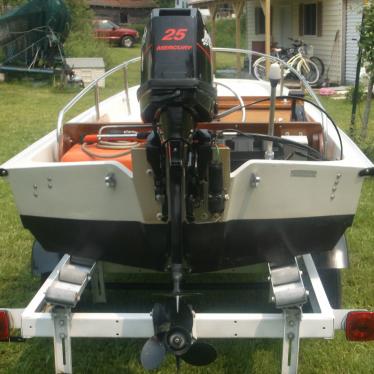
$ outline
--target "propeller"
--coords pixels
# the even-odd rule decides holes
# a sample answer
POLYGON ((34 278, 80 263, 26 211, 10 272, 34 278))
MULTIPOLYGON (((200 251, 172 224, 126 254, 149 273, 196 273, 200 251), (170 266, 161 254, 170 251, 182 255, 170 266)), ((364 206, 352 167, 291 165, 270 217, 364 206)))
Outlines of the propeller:
POLYGON ((196 341, 196 342, 192 344, 188 351, 180 357, 186 362, 191 365, 198 366, 203 366, 208 365, 213 362, 214 362, 217 357, 217 352, 213 346, 205 342, 196 341))
POLYGON ((147 340, 142 349, 140 357, 141 363, 143 367, 147 370, 152 370, 158 368, 161 364, 166 354, 166 350, 164 344, 158 340, 158 339, 155 335, 147 340))
POLYGON ((177 370, 181 359, 189 364, 197 366, 203 366, 211 363, 217 358, 217 353, 214 347, 207 343, 194 340, 192 336, 193 316, 191 307, 181 300, 178 307, 173 300, 168 300, 166 303, 155 303, 152 313, 155 335, 148 339, 144 345, 141 352, 140 358, 142 365, 146 370, 150 370, 158 368, 161 364, 167 352, 174 354, 176 358, 177 370))

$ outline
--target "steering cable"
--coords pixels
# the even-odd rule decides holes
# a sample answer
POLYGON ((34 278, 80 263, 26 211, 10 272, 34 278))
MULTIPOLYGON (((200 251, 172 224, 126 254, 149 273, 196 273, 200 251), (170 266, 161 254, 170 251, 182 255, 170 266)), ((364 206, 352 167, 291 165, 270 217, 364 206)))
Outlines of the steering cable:
MULTIPOLYGON (((277 99, 293 99, 302 101, 310 104, 322 112, 331 122, 335 129, 338 136, 339 141, 340 145, 340 160, 344 159, 343 158, 343 146, 341 136, 338 128, 334 121, 331 117, 326 111, 326 110, 322 108, 317 104, 307 99, 296 96, 291 96, 293 95, 287 96, 283 95, 281 96, 277 96, 277 99)), ((241 110, 244 108, 246 109, 252 106, 262 102, 268 101, 271 99, 267 97, 260 99, 256 100, 243 106, 242 105, 238 105, 226 111, 216 115, 216 118, 222 118, 236 111, 241 110)), ((308 147, 312 149, 314 148, 308 147)), ((274 137, 277 138, 279 137, 274 137)))

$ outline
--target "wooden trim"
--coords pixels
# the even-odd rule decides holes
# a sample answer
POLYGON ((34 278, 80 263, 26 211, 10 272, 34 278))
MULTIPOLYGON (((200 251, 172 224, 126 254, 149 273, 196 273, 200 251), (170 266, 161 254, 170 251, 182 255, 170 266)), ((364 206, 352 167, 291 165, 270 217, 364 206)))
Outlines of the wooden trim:
POLYGON ((240 0, 236 2, 233 2, 233 6, 236 17, 241 16, 243 11, 245 1, 244 0, 240 0))
MULTIPOLYGON (((245 105, 251 104, 251 106, 247 109, 249 111, 257 109, 265 109, 263 108, 269 109, 270 105, 270 100, 268 96, 242 96, 243 101, 245 105), (266 101, 261 102, 253 104, 256 100, 267 99, 266 101)), ((231 97, 227 96, 227 97, 221 96, 223 97, 218 97, 217 104, 219 109, 228 109, 236 105, 238 105, 238 101, 235 97, 231 97)), ((276 99, 276 109, 290 109, 292 104, 292 100, 285 101, 282 99, 276 99)))
MULTIPOLYGON (((145 124, 137 122, 124 122, 114 123, 109 122, 105 123, 67 123, 64 125, 63 148, 63 155, 75 144, 80 143, 82 136, 86 134, 96 134, 102 126, 109 125, 126 125, 130 129, 138 132, 151 131, 153 128, 151 124, 145 124)), ((310 121, 306 122, 294 121, 275 122, 275 136, 290 135, 304 135, 308 137, 308 144, 318 150, 322 149, 323 135, 321 123, 310 121)), ((196 129, 207 129, 213 131, 219 131, 233 129, 237 129, 246 132, 250 132, 262 134, 267 134, 268 128, 268 121, 265 117, 263 121, 253 121, 253 115, 251 121, 242 124, 240 120, 227 122, 222 121, 206 122, 197 123, 196 129)))
MULTIPOLYGON (((268 122, 251 122, 241 123, 235 122, 198 122, 196 128, 199 129, 208 129, 213 131, 217 130, 221 131, 222 130, 238 129, 243 131, 256 132, 260 133, 265 132, 267 133, 268 126, 268 122)), ((301 132, 307 134, 311 134, 317 132, 322 132, 322 127, 321 123, 317 122, 289 121, 291 122, 276 122, 275 125, 278 130, 280 135, 287 131, 291 135, 299 135, 301 132)))

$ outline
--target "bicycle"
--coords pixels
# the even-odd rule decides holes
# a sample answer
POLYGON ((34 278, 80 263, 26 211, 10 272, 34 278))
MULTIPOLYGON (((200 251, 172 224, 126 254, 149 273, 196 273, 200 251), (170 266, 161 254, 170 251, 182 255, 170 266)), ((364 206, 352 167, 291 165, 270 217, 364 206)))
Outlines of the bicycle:
POLYGON ((320 74, 320 78, 322 78, 324 74, 325 70, 325 67, 323 62, 319 57, 315 56, 308 56, 309 55, 308 51, 309 47, 308 46, 304 41, 291 38, 287 38, 293 42, 292 45, 293 47, 289 48, 285 48, 282 50, 286 51, 288 57, 286 58, 288 59, 295 55, 297 52, 299 47, 303 47, 304 51, 304 52, 309 58, 310 60, 316 64, 319 70, 320 74))
MULTIPOLYGON (((303 75, 310 85, 314 85, 317 84, 321 75, 320 69, 315 62, 312 61, 306 54, 306 49, 307 45, 301 41, 290 39, 297 43, 293 44, 298 53, 294 55, 294 48, 284 49, 286 48, 273 48, 273 56, 283 60, 290 66, 297 70, 302 75, 303 75)), ((267 57, 258 58, 253 65, 253 73, 258 80, 266 80, 266 65, 267 57)), ((282 75, 285 77, 291 74, 291 69, 285 68, 282 75)), ((323 65, 322 61, 316 57, 319 61, 323 65)))

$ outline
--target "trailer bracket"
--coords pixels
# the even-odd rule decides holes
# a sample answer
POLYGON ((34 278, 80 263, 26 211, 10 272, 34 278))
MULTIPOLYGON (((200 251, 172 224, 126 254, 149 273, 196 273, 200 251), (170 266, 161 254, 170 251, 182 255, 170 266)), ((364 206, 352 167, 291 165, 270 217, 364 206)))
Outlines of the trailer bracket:
POLYGON ((55 367, 55 372, 60 374, 61 373, 72 374, 72 361, 71 338, 70 332, 71 324, 71 308, 66 307, 55 306, 52 314, 54 326, 54 345, 55 367))
POLYGON ((283 350, 282 357, 282 374, 292 374, 297 373, 298 364, 299 348, 300 339, 299 336, 299 329, 301 318, 301 307, 295 308, 283 309, 284 321, 283 350))
POLYGON ((269 264, 269 280, 271 284, 271 298, 277 308, 282 310, 284 321, 283 342, 282 365, 282 374, 296 374, 298 369, 298 363, 300 336, 299 329, 302 316, 302 305, 306 303, 308 299, 308 292, 305 288, 302 278, 302 272, 299 268, 296 257, 291 263, 278 265, 279 264, 269 264))

